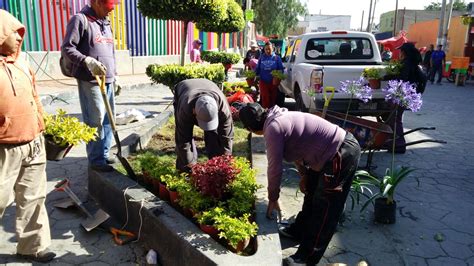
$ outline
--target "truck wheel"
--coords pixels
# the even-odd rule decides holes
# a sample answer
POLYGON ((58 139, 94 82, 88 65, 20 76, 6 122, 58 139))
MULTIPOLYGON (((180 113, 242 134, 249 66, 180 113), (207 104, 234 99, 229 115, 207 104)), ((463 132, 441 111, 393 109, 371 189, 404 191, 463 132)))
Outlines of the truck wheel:
POLYGON ((296 85, 294 93, 295 101, 295 107, 296 111, 304 112, 308 112, 308 109, 304 104, 303 98, 300 90, 298 86, 296 85))

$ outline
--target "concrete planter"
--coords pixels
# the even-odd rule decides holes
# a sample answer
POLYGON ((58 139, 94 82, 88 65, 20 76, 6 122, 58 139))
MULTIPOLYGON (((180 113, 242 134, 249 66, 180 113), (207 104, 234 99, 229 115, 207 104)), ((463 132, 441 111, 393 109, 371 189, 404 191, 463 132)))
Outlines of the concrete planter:
MULTIPOLYGON (((159 199, 146 189, 138 185, 132 180, 117 172, 105 173, 97 172, 89 169, 89 193, 103 209, 120 222, 124 222, 127 215, 125 205, 126 203, 128 208, 129 225, 127 229, 137 233, 140 231, 140 239, 146 247, 154 249, 160 256, 162 265, 191 265, 195 266, 204 265, 281 265, 282 259, 281 248, 276 221, 269 220, 265 217, 266 203, 264 198, 259 197, 256 202, 256 221, 259 226, 259 230, 254 242, 257 247, 255 254, 248 256, 241 256, 233 253, 213 239, 166 202, 159 199), (124 192, 127 188, 126 196, 127 203, 124 199, 124 192), (143 219, 140 220, 139 211, 143 219)), ((148 130, 140 133, 141 137, 135 139, 144 147, 152 135, 160 128, 156 126, 156 121, 152 121, 148 130)), ((136 143, 131 143, 127 151, 133 152, 133 146, 137 147, 136 143)), ((258 183, 264 183, 266 179, 258 179, 258 183)), ((168 119, 169 115, 162 118, 168 119)))

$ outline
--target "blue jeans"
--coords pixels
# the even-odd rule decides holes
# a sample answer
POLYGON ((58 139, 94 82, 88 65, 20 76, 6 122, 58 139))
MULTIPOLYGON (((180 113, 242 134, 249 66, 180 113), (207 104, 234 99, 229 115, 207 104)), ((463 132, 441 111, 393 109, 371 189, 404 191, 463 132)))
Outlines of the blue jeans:
MULTIPOLYGON (((98 85, 87 81, 77 80, 78 82, 79 99, 84 123, 92 127, 96 127, 98 135, 96 141, 89 142, 86 146, 88 160, 90 165, 105 165, 110 149, 113 136, 112 129, 102 97, 99 86, 98 85)), ((106 83, 106 93, 113 113, 115 114, 114 89, 113 83, 106 83)))

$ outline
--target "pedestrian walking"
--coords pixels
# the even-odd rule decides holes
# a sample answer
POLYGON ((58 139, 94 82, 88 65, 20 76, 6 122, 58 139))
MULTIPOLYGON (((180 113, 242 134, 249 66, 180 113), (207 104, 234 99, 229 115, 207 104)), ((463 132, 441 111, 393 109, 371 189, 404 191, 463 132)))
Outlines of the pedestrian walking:
POLYGON ((190 53, 190 58, 191 62, 198 63, 202 63, 201 54, 200 50, 202 46, 202 41, 198 39, 196 40, 194 40, 192 44, 193 47, 190 53))
POLYGON ((189 79, 181 82, 176 85, 174 91, 174 111, 176 128, 175 137, 177 159, 176 164, 176 168, 180 171, 185 172, 189 172, 192 165, 197 162, 197 152, 193 137, 193 129, 195 125, 199 126, 204 132, 204 136, 205 146, 208 158, 232 153, 233 132, 233 122, 230 107, 225 96, 216 84, 209 80, 205 79, 189 79))
POLYGON ((20 58, 21 46, 25 32, 25 27, 14 17, 6 11, 0 9, 0 140, 0 218, 3 217, 6 208, 14 201, 16 205, 16 225, 17 256, 29 260, 41 262, 49 262, 57 255, 47 249, 51 242, 50 228, 47 211, 45 206, 47 178, 46 173, 46 156, 44 140, 42 133, 44 129, 43 110, 35 85, 34 75, 25 61, 20 58))
POLYGON ((434 45, 430 43, 429 50, 425 52, 423 59, 423 66, 425 69, 426 75, 429 77, 431 77, 431 57, 434 50, 434 45))
POLYGON ((259 85, 260 95, 263 108, 270 108, 276 104, 279 88, 278 90, 278 85, 273 85, 273 77, 271 73, 274 69, 283 72, 284 68, 280 57, 273 52, 273 46, 271 42, 266 42, 264 48, 264 53, 260 57, 255 71, 258 76, 260 76, 259 85))
POLYGON ((247 51, 244 59, 243 62, 245 66, 246 70, 253 70, 256 68, 256 64, 254 63, 258 63, 258 59, 260 58, 261 54, 261 52, 257 43, 255 40, 252 40, 250 45, 250 49, 247 51))
POLYGON ((444 51, 442 50, 443 46, 441 44, 437 46, 437 50, 436 50, 432 52, 430 64, 431 68, 431 72, 430 79, 432 85, 434 83, 435 75, 438 74, 438 77, 436 83, 441 86, 441 82, 443 74, 443 70, 445 66, 445 60, 446 56, 444 51))
POLYGON ((92 127, 97 127, 98 137, 95 141, 89 142, 86 146, 87 154, 89 165, 93 170, 108 172, 114 170, 109 164, 116 163, 115 159, 109 157, 109 153, 113 135, 111 126, 101 94, 100 89, 95 77, 105 75, 106 77, 106 88, 107 98, 110 103, 113 113, 115 113, 114 88, 117 84, 116 64, 114 42, 111 25, 107 17, 117 4, 117 0, 91 0, 89 5, 85 6, 80 12, 72 17, 68 22, 66 34, 63 41, 61 50, 62 56, 67 57, 71 62, 75 62, 73 74, 77 80, 78 86, 80 104, 84 123, 92 127))
POLYGON ((280 233, 285 236, 298 240, 300 244, 296 253, 287 259, 289 264, 296 263, 315 265, 320 261, 335 231, 352 183, 352 180, 358 165, 361 150, 359 144, 352 134, 320 117, 306 113, 289 111, 285 108, 275 106, 269 109, 263 109, 258 103, 249 103, 240 110, 239 116, 245 128, 254 133, 264 136, 268 165, 267 170, 268 190, 268 198, 267 217, 271 218, 274 211, 281 212, 279 202, 278 203, 283 167, 283 161, 294 162, 301 177, 300 190, 305 194, 302 209, 298 214, 294 223, 287 227, 281 228, 280 233))

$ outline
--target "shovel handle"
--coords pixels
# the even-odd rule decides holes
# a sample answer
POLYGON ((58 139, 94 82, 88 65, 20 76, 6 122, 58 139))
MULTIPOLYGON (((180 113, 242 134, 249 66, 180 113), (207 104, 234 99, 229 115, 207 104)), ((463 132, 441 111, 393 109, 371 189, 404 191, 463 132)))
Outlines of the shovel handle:
POLYGON ((330 100, 331 101, 334 96, 335 92, 335 88, 331 86, 328 86, 323 89, 323 94, 325 102, 324 101, 324 106, 326 109, 329 105, 330 100), (331 93, 328 98, 327 92, 331 92, 331 93))
POLYGON ((106 83, 105 80, 105 74, 104 76, 100 76, 96 75, 95 77, 100 89, 104 103, 111 126, 113 131, 116 131, 116 127, 115 120, 107 95, 105 88, 106 83))

